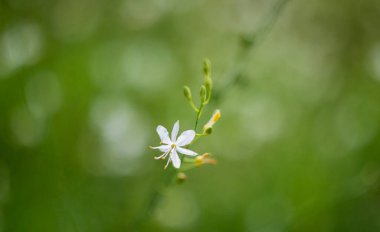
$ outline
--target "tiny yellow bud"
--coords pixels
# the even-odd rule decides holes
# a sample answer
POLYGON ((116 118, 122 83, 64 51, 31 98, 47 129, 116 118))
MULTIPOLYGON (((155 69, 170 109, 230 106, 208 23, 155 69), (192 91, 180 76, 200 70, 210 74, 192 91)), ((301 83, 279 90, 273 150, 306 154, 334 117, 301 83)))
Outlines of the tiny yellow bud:
POLYGON ((204 125, 203 130, 205 134, 206 132, 209 128, 212 128, 215 123, 221 118, 221 113, 219 109, 215 111, 209 121, 204 125))
POLYGON ((197 167, 202 165, 203 163, 203 161, 204 157, 202 156, 197 156, 195 159, 195 164, 197 167))
POLYGON ((221 117, 221 113, 219 109, 215 111, 212 117, 212 120, 214 123, 218 121, 221 117))
POLYGON ((194 162, 196 167, 202 166, 204 164, 210 164, 214 165, 218 162, 214 159, 210 158, 210 154, 208 153, 203 153, 205 154, 196 157, 194 162))
POLYGON ((190 101, 192 100, 192 96, 190 88, 188 86, 184 86, 183 89, 184 95, 187 100, 190 101))

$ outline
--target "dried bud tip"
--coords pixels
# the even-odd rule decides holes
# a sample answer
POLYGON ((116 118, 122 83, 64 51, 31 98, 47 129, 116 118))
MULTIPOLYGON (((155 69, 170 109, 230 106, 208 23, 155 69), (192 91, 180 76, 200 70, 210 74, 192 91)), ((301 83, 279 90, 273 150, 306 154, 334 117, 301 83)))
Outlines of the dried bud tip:
POLYGON ((210 155, 210 153, 205 153, 202 155, 204 158, 208 158, 210 155))
POLYGON ((205 154, 196 157, 195 159, 195 163, 196 167, 202 166, 204 164, 211 164, 213 165, 217 163, 217 160, 210 158, 210 154, 208 153, 203 153, 205 154))

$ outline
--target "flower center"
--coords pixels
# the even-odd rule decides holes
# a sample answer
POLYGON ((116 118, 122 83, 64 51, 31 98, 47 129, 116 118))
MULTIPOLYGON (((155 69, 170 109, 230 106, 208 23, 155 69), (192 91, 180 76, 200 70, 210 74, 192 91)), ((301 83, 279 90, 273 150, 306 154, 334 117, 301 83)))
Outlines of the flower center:
POLYGON ((173 149, 177 146, 174 144, 175 143, 171 144, 171 149, 173 149))

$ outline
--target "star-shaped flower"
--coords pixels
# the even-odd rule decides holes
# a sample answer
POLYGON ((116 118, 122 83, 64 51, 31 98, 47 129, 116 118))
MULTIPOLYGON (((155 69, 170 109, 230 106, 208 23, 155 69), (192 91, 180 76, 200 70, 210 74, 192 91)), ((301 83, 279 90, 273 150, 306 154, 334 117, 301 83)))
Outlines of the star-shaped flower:
POLYGON ((167 163, 165 166, 165 170, 170 162, 170 160, 175 168, 179 168, 181 164, 181 161, 178 155, 180 153, 185 155, 194 156, 199 155, 195 152, 190 150, 182 147, 191 143, 193 140, 196 134, 194 130, 186 130, 176 139, 179 129, 179 120, 174 124, 171 135, 170 139, 169 134, 166 128, 160 125, 158 126, 156 130, 160 138, 163 145, 156 147, 150 147, 153 149, 158 149, 162 152, 165 152, 161 155, 154 158, 157 159, 165 159, 169 154, 169 158, 167 163))

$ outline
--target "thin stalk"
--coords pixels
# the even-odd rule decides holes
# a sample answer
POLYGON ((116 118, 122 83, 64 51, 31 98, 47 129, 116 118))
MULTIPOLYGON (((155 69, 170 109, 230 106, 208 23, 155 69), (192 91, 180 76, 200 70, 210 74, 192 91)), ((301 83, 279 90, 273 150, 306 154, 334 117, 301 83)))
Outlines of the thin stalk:
POLYGON ((198 114, 199 110, 195 105, 192 100, 190 101, 189 102, 189 103, 194 110, 195 110, 198 114))
POLYGON ((198 123, 200 118, 205 105, 206 104, 202 103, 201 104, 199 108, 199 112, 198 110, 196 120, 195 122, 194 131, 198 131, 197 130, 198 123))
POLYGON ((145 208, 142 213, 131 225, 130 231, 138 231, 142 228, 143 222, 150 218, 163 196, 163 190, 168 187, 172 183, 175 176, 177 172, 174 168, 170 167, 168 171, 163 175, 162 180, 162 184, 154 189, 151 193, 149 200, 145 208))

